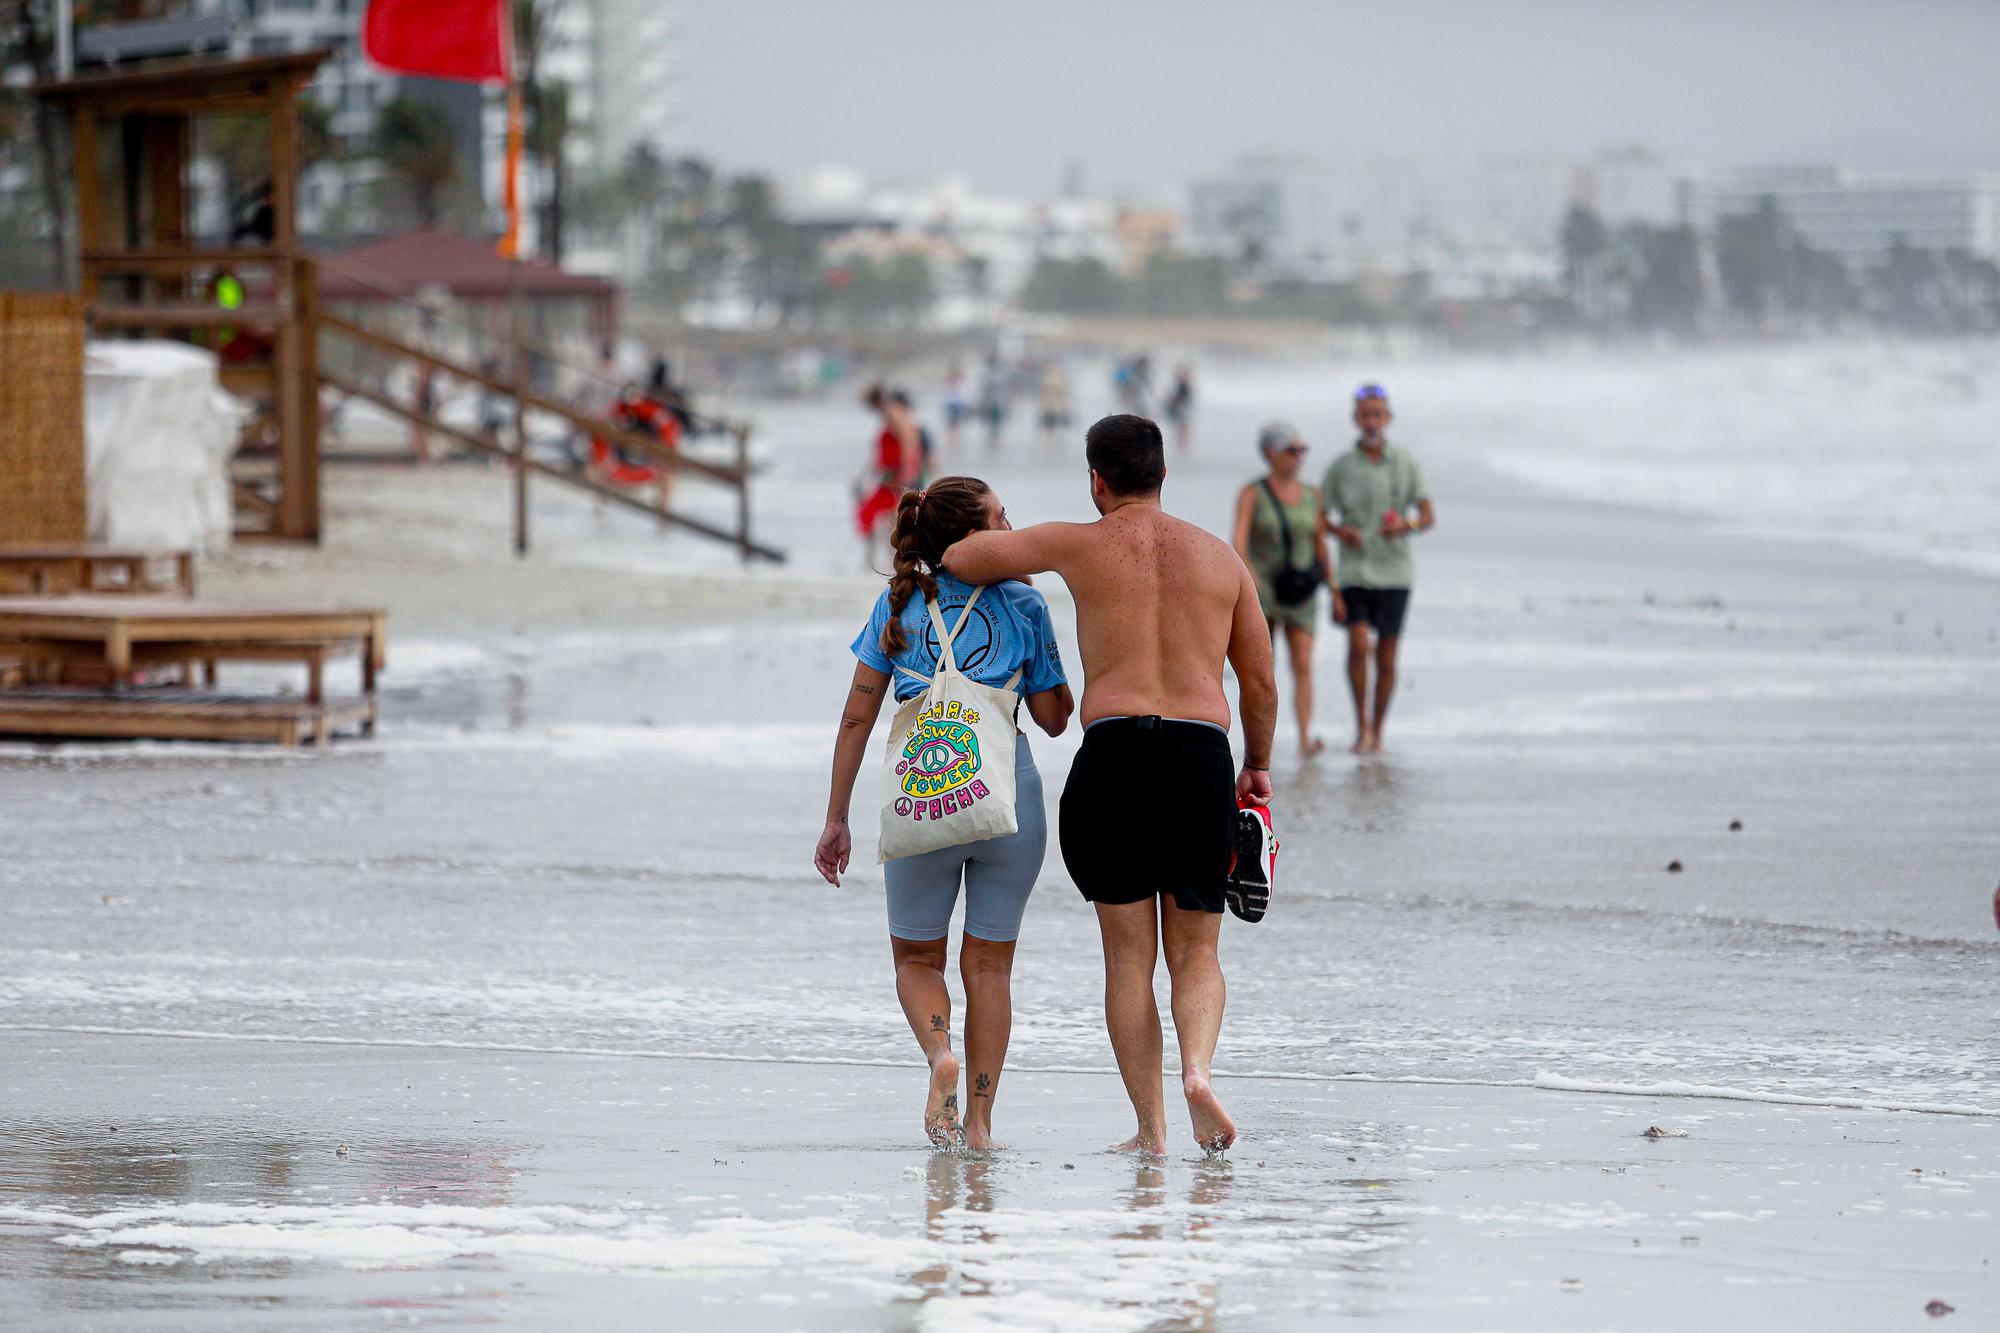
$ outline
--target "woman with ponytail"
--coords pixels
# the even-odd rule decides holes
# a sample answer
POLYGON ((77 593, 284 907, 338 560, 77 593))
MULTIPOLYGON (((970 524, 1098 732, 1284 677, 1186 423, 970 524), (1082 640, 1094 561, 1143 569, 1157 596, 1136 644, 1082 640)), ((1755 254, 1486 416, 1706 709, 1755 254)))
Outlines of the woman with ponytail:
MULTIPOLYGON (((898 999, 930 1067, 924 1121, 926 1135, 938 1146, 993 1148, 992 1114, 1011 1028, 1010 969, 1025 907, 1042 865, 1047 835, 1042 785, 1025 735, 1016 735, 1016 833, 887 861, 883 868, 898 999), (967 900, 959 965, 966 999, 964 1038, 966 1099, 960 1124, 960 1059, 953 1049, 950 999, 944 978, 950 922, 962 886, 967 900)), ((858 659, 836 738, 827 820, 813 859, 824 879, 837 886, 852 854, 849 812, 855 782, 885 696, 914 697, 937 669, 940 650, 929 609, 934 603, 947 630, 958 625, 952 647, 960 671, 982 684, 1003 688, 1017 673, 1029 715, 1052 737, 1064 731, 1073 708, 1046 602, 1024 582, 989 587, 983 595, 939 568, 943 551, 970 532, 1011 527, 997 497, 983 481, 949 476, 898 498, 892 532, 893 573, 852 649, 858 659)))

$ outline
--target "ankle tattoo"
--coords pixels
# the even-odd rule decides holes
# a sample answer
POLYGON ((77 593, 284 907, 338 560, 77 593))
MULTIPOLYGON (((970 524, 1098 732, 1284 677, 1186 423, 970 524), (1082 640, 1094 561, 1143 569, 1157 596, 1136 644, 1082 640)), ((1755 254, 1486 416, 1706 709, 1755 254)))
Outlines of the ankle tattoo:
POLYGON ((972 1096, 980 1098, 986 1098, 990 1099, 992 1083, 991 1075, 981 1071, 976 1077, 974 1090, 972 1096))

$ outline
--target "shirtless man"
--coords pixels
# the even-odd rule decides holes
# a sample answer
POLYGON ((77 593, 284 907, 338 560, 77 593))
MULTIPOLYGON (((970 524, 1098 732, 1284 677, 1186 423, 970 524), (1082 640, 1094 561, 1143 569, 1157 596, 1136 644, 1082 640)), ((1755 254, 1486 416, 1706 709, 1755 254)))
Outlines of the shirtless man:
POLYGON ((1161 1155, 1167 1147, 1162 1088, 1163 1037, 1152 984, 1163 943, 1181 1056, 1182 1086, 1197 1141, 1210 1152, 1231 1146, 1237 1130, 1210 1085, 1210 1066, 1224 1008, 1225 990, 1217 949, 1238 799, 1267 803, 1276 700, 1270 639, 1253 578, 1228 544, 1161 509, 1164 451, 1159 426, 1141 417, 1117 414, 1098 421, 1086 434, 1091 496, 1102 518, 1091 524, 1046 523, 1018 530, 975 532, 944 552, 943 565, 961 579, 981 584, 1052 571, 1061 575, 1075 599, 1086 685, 1082 703, 1085 737, 1061 800, 1060 837, 1066 868, 1099 917, 1105 955, 1107 1028, 1137 1120, 1137 1133, 1119 1149, 1161 1155), (1237 773, 1227 740, 1230 712, 1223 686, 1224 658, 1237 671, 1246 739, 1243 768, 1237 773))

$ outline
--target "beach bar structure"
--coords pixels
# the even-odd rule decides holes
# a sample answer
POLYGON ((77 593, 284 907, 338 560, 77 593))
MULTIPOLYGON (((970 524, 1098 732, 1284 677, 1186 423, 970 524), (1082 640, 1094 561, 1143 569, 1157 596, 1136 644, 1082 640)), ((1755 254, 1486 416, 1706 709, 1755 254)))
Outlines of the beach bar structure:
POLYGON ((295 205, 301 168, 297 99, 329 52, 318 50, 243 59, 178 58, 89 73, 34 88, 35 96, 66 111, 73 129, 77 256, 81 291, 90 325, 99 337, 127 331, 194 341, 219 351, 223 385, 259 406, 260 469, 238 469, 235 484, 239 535, 316 542, 320 529, 315 270, 298 243, 295 205), (268 126, 267 196, 249 233, 219 244, 196 244, 191 232, 194 123, 203 117, 257 118, 268 126))

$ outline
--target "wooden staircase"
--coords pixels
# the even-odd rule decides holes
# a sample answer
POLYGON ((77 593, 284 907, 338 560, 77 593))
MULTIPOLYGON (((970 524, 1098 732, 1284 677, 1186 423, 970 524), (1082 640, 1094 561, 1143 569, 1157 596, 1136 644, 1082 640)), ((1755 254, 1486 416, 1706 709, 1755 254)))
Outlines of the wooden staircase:
POLYGON ((744 561, 784 562, 784 552, 752 538, 750 520, 749 426, 740 422, 704 423, 728 432, 734 457, 728 465, 687 455, 644 432, 586 412, 474 366, 416 346, 333 313, 319 311, 315 324, 322 347, 317 369, 320 382, 349 397, 366 401, 418 428, 471 451, 500 458, 515 470, 517 482, 516 550, 526 550, 525 487, 528 476, 554 480, 665 524, 736 547, 744 561), (496 439, 451 424, 388 391, 389 371, 399 365, 424 375, 449 377, 497 395, 509 420, 519 423, 528 413, 541 414, 647 461, 658 470, 659 480, 648 488, 620 485, 582 465, 533 457, 518 429, 496 439), (673 507, 672 499, 683 477, 727 487, 735 491, 734 523, 726 527, 673 507), (380 374, 365 377, 333 367, 325 354, 328 341, 343 342, 380 374))

